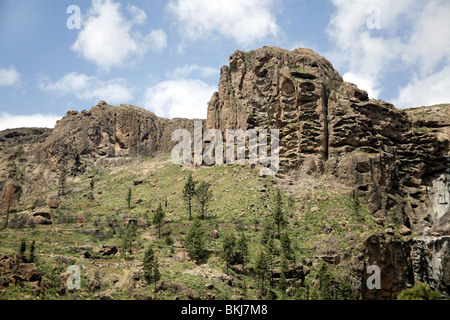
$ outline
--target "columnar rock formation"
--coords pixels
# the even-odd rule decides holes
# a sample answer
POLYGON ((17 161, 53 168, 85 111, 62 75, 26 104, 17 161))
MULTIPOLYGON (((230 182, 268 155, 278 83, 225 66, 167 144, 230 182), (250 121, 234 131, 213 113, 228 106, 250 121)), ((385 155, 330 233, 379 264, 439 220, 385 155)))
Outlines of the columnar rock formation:
POLYGON ((425 231, 437 222, 432 207, 433 198, 429 189, 447 168, 446 158, 449 152, 449 135, 435 132, 424 125, 450 129, 450 119, 441 119, 438 124, 424 120, 420 122, 408 116, 407 112, 396 109, 392 104, 379 100, 369 99, 368 94, 354 85, 344 81, 328 60, 308 49, 289 51, 274 47, 265 47, 251 52, 237 51, 230 56, 230 66, 222 67, 219 89, 213 96, 209 104, 206 128, 231 129, 280 129, 280 152, 281 178, 298 190, 305 186, 338 186, 350 196, 356 191, 368 201, 367 209, 377 215, 384 216, 396 211, 404 224, 415 229, 425 231))

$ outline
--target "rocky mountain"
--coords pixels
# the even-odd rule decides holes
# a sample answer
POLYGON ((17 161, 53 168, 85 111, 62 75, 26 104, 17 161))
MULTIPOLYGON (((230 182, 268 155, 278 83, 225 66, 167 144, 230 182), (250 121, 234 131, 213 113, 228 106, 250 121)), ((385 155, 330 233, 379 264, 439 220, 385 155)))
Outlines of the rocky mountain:
POLYGON ((367 98, 368 94, 354 85, 344 81, 327 60, 309 49, 299 49, 289 51, 273 47, 266 47, 250 52, 236 51, 230 58, 230 65, 222 68, 218 92, 213 95, 208 107, 207 128, 266 129, 280 129, 280 166, 283 172, 279 176, 292 191, 300 191, 307 186, 321 188, 328 185, 344 190, 351 196, 356 192, 367 200, 367 209, 375 215, 383 217, 395 210, 404 225, 420 231, 427 231, 432 227, 448 232, 448 226, 440 227, 440 222, 448 221, 448 201, 442 199, 449 199, 446 171, 449 167, 450 125, 449 106, 413 109, 408 111, 398 110, 391 103, 367 98))
MULTIPOLYGON (((328 60, 309 49, 284 50, 276 47, 265 47, 250 52, 237 51, 230 56, 230 65, 222 67, 218 90, 209 101, 205 129, 277 129, 280 133, 280 170, 276 177, 277 185, 293 196, 300 197, 312 191, 330 188, 352 198, 357 195, 369 213, 382 221, 394 218, 403 228, 404 239, 374 235, 365 241, 358 255, 345 262, 366 280, 367 276, 364 272, 366 265, 380 264, 384 270, 390 270, 389 276, 383 278, 383 291, 361 291, 365 298, 394 298, 399 291, 415 282, 425 281, 448 295, 450 291, 450 200, 450 104, 402 110, 385 101, 369 99, 367 92, 350 83, 344 81, 328 60), (422 237, 410 237, 411 231, 422 237)), ((0 132, 0 178, 3 198, 8 184, 18 185, 24 197, 56 187, 61 169, 68 168, 69 178, 75 181, 91 166, 104 167, 123 165, 132 158, 149 157, 170 152, 175 143, 171 141, 171 134, 176 129, 194 130, 194 120, 161 118, 146 110, 130 105, 111 106, 102 100, 89 111, 70 111, 58 122, 53 130, 39 129, 19 129, 0 132)))

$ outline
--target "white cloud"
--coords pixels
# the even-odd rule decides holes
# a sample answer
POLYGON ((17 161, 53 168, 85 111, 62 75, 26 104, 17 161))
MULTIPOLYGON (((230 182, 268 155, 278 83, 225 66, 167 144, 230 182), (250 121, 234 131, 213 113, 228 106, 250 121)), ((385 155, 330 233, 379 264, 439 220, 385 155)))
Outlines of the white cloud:
POLYGON ((220 75, 219 74, 219 70, 215 68, 198 66, 199 65, 184 65, 180 67, 178 67, 174 70, 166 73, 166 76, 173 79, 182 79, 187 78, 193 74, 199 75, 199 76, 203 78, 207 78, 220 75))
POLYGON ((154 50, 159 51, 160 51, 167 47, 167 35, 164 30, 160 29, 156 29, 158 30, 152 30, 145 38, 145 43, 151 45, 154 50))
MULTIPOLYGON (((412 0, 377 0, 371 1, 359 0, 355 1, 331 0, 336 8, 327 29, 327 33, 336 46, 329 56, 339 68, 345 68, 347 78, 355 80, 357 85, 369 92, 369 96, 376 98, 383 90, 382 79, 397 71, 411 73, 412 79, 410 86, 406 85, 399 94, 406 92, 406 88, 414 87, 416 83, 433 79, 435 74, 444 67, 450 65, 450 28, 448 28, 448 18, 450 14, 450 1, 433 0, 421 2, 412 0), (367 21, 379 21, 381 29, 369 29, 367 21), (378 13, 370 10, 371 6, 377 9, 378 13)), ((393 99, 404 106, 407 101, 403 94, 403 98, 393 99)))
POLYGON ((79 99, 88 100, 104 100, 110 103, 126 103, 133 98, 132 92, 127 86, 123 79, 114 79, 106 81, 101 80, 94 76, 90 76, 73 72, 64 76, 59 80, 55 82, 50 82, 47 78, 42 78, 39 82, 39 88, 45 91, 52 91, 62 95, 73 95, 79 99))
POLYGON ((232 38, 242 45, 247 45, 271 36, 276 36, 280 30, 272 10, 276 1, 274 0, 248 0, 244 1, 240 0, 171 0, 167 6, 167 10, 174 16, 179 24, 180 31, 187 40, 191 40, 206 39, 218 34, 227 38, 232 38))
POLYGON ((0 113, 0 130, 27 127, 38 127, 53 128, 57 120, 61 119, 61 117, 56 115, 50 114, 44 114, 22 115, 13 115, 8 113, 0 113))
POLYGON ((133 27, 144 24, 147 18, 146 13, 142 10, 132 5, 128 6, 128 10, 132 16, 131 20, 126 19, 122 13, 121 4, 112 0, 93 0, 92 5, 83 21, 83 26, 76 41, 72 46, 71 49, 77 52, 84 58, 95 63, 101 68, 108 71, 112 67, 122 65, 126 59, 134 55, 143 55, 150 49, 161 50, 166 47, 167 43, 165 32, 162 30, 152 30, 148 35, 143 36, 137 31, 133 31, 133 27))
POLYGON ((20 80, 20 73, 13 67, 15 66, 11 66, 7 69, 0 69, 0 86, 11 86, 17 84, 20 80))
POLYGON ((143 104, 144 107, 152 111, 159 116, 170 118, 178 117, 185 118, 194 118, 205 119, 207 112, 207 105, 213 94, 218 88, 210 86, 200 80, 186 79, 180 80, 175 80, 165 81, 147 89, 143 104))
POLYGON ((133 22, 140 25, 140 24, 144 24, 146 21, 147 17, 146 12, 133 5, 129 5, 127 8, 130 13, 133 17, 133 22))
POLYGON ((450 102, 450 66, 448 66, 439 72, 423 78, 419 78, 415 77, 410 83, 401 89, 398 97, 391 102, 399 108, 404 108, 426 106, 450 102))
POLYGON ((373 79, 374 78, 364 76, 364 75, 359 74, 355 74, 351 72, 346 72, 343 76, 344 81, 350 82, 358 85, 358 87, 366 91, 371 98, 377 98, 379 95, 381 90, 380 88, 380 84, 373 79))

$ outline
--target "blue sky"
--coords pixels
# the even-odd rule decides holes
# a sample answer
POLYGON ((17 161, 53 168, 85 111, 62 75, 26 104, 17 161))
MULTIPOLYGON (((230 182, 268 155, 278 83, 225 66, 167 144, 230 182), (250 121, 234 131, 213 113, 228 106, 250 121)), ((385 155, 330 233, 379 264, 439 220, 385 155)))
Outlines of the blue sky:
POLYGON ((220 67, 228 64, 228 57, 236 50, 251 50, 268 44, 285 48, 309 47, 327 58, 345 79, 368 91, 370 97, 390 101, 400 108, 450 102, 450 25, 447 20, 450 15, 450 2, 445 0, 433 0, 422 2, 415 0, 308 0, 139 0, 135 1, 115 0, 0 0, 0 129, 27 126, 41 126, 50 127, 69 110, 89 109, 102 99, 113 105, 124 103, 143 107, 165 117, 205 118, 207 103, 218 85, 220 67), (80 22, 80 28, 68 28, 68 22, 80 22), (79 20, 75 11, 66 12, 71 5, 80 10, 79 20))

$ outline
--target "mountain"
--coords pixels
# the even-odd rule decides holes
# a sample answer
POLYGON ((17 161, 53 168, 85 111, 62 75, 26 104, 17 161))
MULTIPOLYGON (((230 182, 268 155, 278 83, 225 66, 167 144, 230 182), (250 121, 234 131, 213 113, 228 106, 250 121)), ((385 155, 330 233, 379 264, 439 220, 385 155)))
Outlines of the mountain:
MULTIPOLYGON (((400 110, 388 102, 368 98, 368 93, 351 83, 345 82, 329 61, 311 50, 301 48, 290 51, 275 47, 264 47, 250 52, 236 51, 230 57, 230 65, 222 67, 218 90, 211 98, 202 129, 218 129, 226 137, 225 130, 279 130, 280 169, 273 179, 273 187, 282 191, 293 204, 290 220, 296 221, 297 242, 307 233, 317 242, 306 250, 314 261, 325 261, 332 266, 345 268, 350 275, 353 291, 368 299, 394 299, 400 291, 420 282, 426 282, 446 296, 450 294, 450 182, 450 104, 400 110), (369 275, 365 271, 369 265, 377 265, 384 271, 381 290, 369 290, 365 285, 369 275), (360 226, 359 212, 364 212, 366 226, 360 226), (311 227, 316 223, 321 224, 319 229, 311 227), (354 219, 357 223, 349 227, 354 219)), ((113 176, 119 171, 136 178, 136 172, 149 173, 139 165, 148 160, 148 167, 160 166, 165 173, 165 165, 152 162, 160 157, 167 159, 176 142, 170 140, 175 129, 186 129, 193 135, 195 119, 164 119, 145 109, 129 105, 112 106, 101 101, 89 111, 70 111, 58 122, 53 130, 34 128, 7 130, 0 133, 0 199, 5 198, 10 184, 22 197, 15 210, 19 212, 38 198, 66 202, 68 208, 77 207, 69 201, 86 203, 86 176, 93 177, 95 172, 110 172, 110 176, 98 176, 104 184, 101 195, 112 194, 113 176), (58 197, 59 178, 65 169, 71 190, 66 199, 58 197)), ((230 190, 218 184, 223 178, 232 179, 242 173, 251 185, 248 190, 261 189, 263 194, 270 189, 264 177, 252 176, 245 168, 233 167, 232 176, 226 171, 217 174, 211 182, 217 192, 218 211, 226 210, 220 199, 230 190)), ((192 170, 201 176, 208 167, 187 166, 182 170, 192 170)), ((159 201, 179 192, 169 185, 159 201)), ((168 181, 181 181, 182 173, 173 169, 173 176, 167 177, 168 181)), ((173 213, 177 219, 185 209, 180 203, 173 213)), ((274 207, 272 202, 261 205, 264 212, 274 207)), ((67 214, 73 214, 73 209, 67 209, 67 214)), ((241 196, 248 200, 244 190, 241 196)), ((216 170, 226 170, 221 165, 216 170)), ((102 211, 100 217, 109 214, 102 211)))

